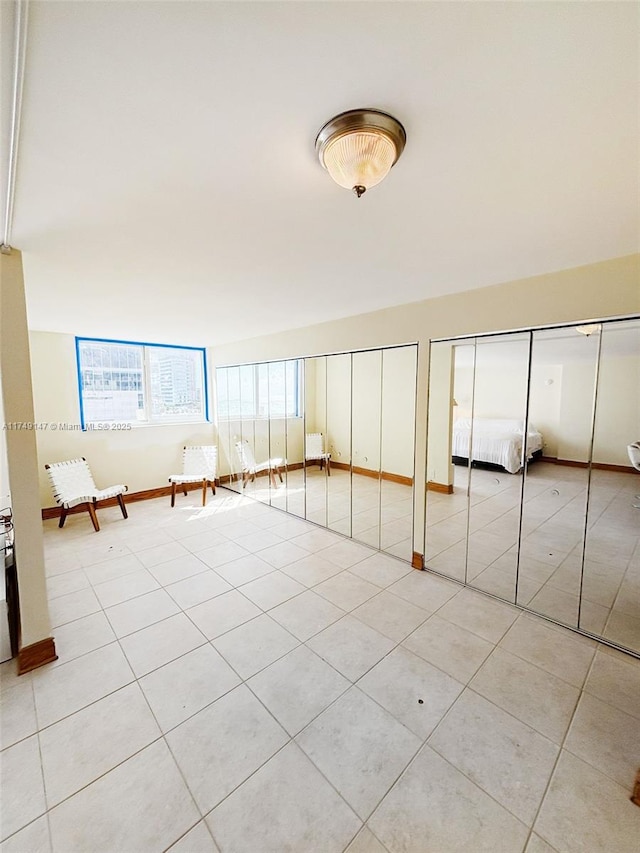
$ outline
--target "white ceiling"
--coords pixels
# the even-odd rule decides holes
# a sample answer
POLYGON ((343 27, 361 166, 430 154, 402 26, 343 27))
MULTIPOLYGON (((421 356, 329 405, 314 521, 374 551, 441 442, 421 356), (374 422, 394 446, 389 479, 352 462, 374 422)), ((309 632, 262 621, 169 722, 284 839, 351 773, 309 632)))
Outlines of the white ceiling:
POLYGON ((638 252, 639 157, 638 7, 635 3, 235 2, 32 2, 30 6, 27 59, 12 245, 23 250, 30 326, 35 329, 120 338, 201 345, 221 343, 638 252), (315 159, 316 130, 332 115, 362 105, 391 111, 407 128, 407 149, 389 177, 359 200, 333 183, 315 159))

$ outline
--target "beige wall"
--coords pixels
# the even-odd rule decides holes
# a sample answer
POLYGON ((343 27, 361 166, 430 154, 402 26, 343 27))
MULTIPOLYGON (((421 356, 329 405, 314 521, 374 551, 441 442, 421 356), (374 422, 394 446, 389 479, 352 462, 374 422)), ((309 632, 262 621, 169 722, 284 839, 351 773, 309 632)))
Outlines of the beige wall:
MULTIPOLYGON (((555 273, 407 305, 218 347, 212 346, 209 352, 215 366, 294 357, 413 342, 419 342, 416 455, 415 474, 420 480, 425 473, 428 355, 429 339, 603 317, 640 313, 640 255, 635 255, 555 273)), ((89 460, 100 485, 125 481, 133 491, 165 485, 168 474, 178 469, 182 444, 215 441, 215 426, 211 425, 143 427, 119 434, 45 432, 37 434, 42 506, 53 505, 43 467, 45 462, 85 455, 89 460)), ((79 416, 73 336, 34 332, 31 336, 36 420, 78 423, 79 416)), ((424 513, 422 489, 416 490, 416 518, 424 513)), ((419 523, 416 529, 416 551, 422 536, 419 523)))
POLYGON ((186 444, 211 444, 217 442, 214 423, 132 427, 130 431, 79 431, 80 417, 74 336, 54 333, 31 332, 32 371, 36 422, 48 427, 37 431, 37 449, 41 507, 55 506, 44 464, 85 456, 99 488, 124 482, 132 492, 166 486, 168 475, 182 471, 182 447, 186 444), (69 424, 73 429, 61 429, 60 424, 69 424))
POLYGON ((414 474, 414 445, 416 366, 416 347, 385 350, 383 354, 382 383, 381 452, 381 468, 385 472, 412 478, 414 474))
POLYGON ((326 359, 326 368, 327 390, 326 401, 327 441, 325 446, 332 453, 332 460, 339 463, 349 463, 351 452, 351 361, 349 355, 344 354, 326 359))
MULTIPOLYGON (((10 494, 7 450, 6 431, 2 430, 0 437, 0 510, 10 505, 10 494)), ((2 401, 2 389, 0 384, 0 421, 4 424, 7 420, 4 414, 4 409, 2 401)))
MULTIPOLYGON (((640 254, 598 263, 402 306, 212 348, 213 359, 217 365, 318 354, 417 341, 420 345, 418 377, 416 456, 416 477, 423 478, 425 469, 428 362, 429 339, 550 324, 640 313, 640 254)), ((421 489, 416 489, 416 519, 424 515, 424 496, 421 489)), ((415 549, 422 552, 422 532, 418 523, 415 534, 415 549)))
POLYGON ((416 362, 416 353, 414 347, 402 347, 354 354, 353 359, 347 354, 329 358, 306 359, 305 364, 305 412, 307 432, 322 432, 325 437, 325 448, 330 451, 334 462, 348 462, 352 452, 354 465, 364 468, 409 477, 413 476, 416 362), (352 401, 352 369, 355 393, 352 401))
MULTIPOLYGON (((451 445, 453 412, 452 401, 454 358, 455 349, 448 343, 442 343, 433 347, 431 352, 430 371, 429 419, 430 439, 427 463, 426 480, 443 485, 452 485, 454 476, 451 445)), ((462 398, 460 387, 454 391, 454 399, 459 402, 458 397, 462 398)), ((467 374, 459 370, 456 374, 457 379, 463 379, 467 374)))
MULTIPOLYGON (((6 456, 14 524, 16 561, 20 598, 21 648, 50 637, 51 631, 47 599, 42 526, 40 522, 40 510, 36 456, 36 433, 31 429, 8 429, 6 433, 6 456)), ((3 413, 6 422, 34 424, 34 412, 29 345, 21 253, 13 249, 9 254, 0 253, 0 352, 3 413)))
POLYGON ((601 359, 598 381, 598 392, 595 423, 593 456, 596 461, 629 466, 630 462, 628 455, 627 446, 640 438, 640 359, 634 358, 601 359))

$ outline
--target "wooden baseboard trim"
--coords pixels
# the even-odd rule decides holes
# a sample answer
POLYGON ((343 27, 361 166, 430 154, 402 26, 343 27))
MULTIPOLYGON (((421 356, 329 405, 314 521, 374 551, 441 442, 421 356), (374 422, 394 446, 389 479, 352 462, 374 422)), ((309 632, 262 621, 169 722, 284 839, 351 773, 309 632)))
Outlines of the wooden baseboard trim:
MULTIPOLYGON (((128 492, 123 496, 125 504, 162 497, 171 497, 171 485, 162 487, 134 492, 128 492)), ((414 485, 412 478, 381 471, 380 477, 384 480, 410 486, 414 485)), ((57 506, 42 508, 41 514, 43 521, 61 517, 61 508, 57 506)), ((216 485, 228 484, 232 482, 242 482, 242 474, 226 474, 216 479, 216 485)), ((379 472, 367 469, 354 467, 352 472, 376 479, 379 477, 379 472)), ((98 503, 98 508, 119 506, 116 498, 110 498, 98 503)), ((283 475, 288 471, 304 469, 304 462, 290 464, 282 468, 283 475)), ((351 467, 348 463, 332 462, 331 467, 350 471, 351 467)), ((86 512, 86 506, 80 505, 69 510, 68 515, 86 512)), ((198 482, 184 485, 187 490, 202 490, 202 484, 198 482)), ((269 471, 261 471, 256 474, 257 477, 268 476, 269 471)))
POLYGON ((355 466, 351 466, 352 473, 362 476, 367 477, 374 479, 380 479, 380 473, 376 469, 376 471, 362 467, 353 465, 355 466))
MULTIPOLYGON (((217 484, 242 483, 242 472, 224 475, 222 475, 216 482, 217 484)), ((291 463, 281 467, 281 471, 284 477, 287 471, 299 470, 304 467, 303 462, 291 463)), ((255 476, 260 477, 269 476, 269 471, 267 470, 256 472, 255 476)))
POLYGON ((413 486, 413 478, 384 471, 379 472, 377 471, 357 466, 352 466, 347 463, 341 462, 334 462, 332 458, 331 464, 331 468, 349 471, 351 469, 353 473, 374 479, 381 479, 385 481, 394 482, 402 485, 413 486))
POLYGON ((43 665, 54 661, 58 659, 55 647, 55 642, 53 637, 48 637, 28 646, 23 647, 19 650, 17 660, 17 669, 18 675, 22 675, 43 665))
POLYGON ((392 482, 403 485, 409 486, 413 486, 413 478, 402 475, 399 475, 382 471, 381 476, 382 480, 392 482))
MULTIPOLYGON (((135 492, 128 492, 123 495, 125 504, 162 497, 171 496, 171 485, 161 487, 135 492)), ((61 514, 61 507, 48 507, 41 510, 43 520, 58 518, 61 514)), ((99 501, 97 505, 98 509, 106 507, 117 507, 118 503, 117 498, 110 498, 103 501, 99 501)), ((201 491, 202 487, 202 482, 183 484, 187 491, 193 490, 201 491)), ((68 515, 79 513, 86 512, 86 505, 82 505, 72 508, 68 511, 68 515)), ((223 481, 223 477, 215 481, 217 486, 223 481)), ((184 488, 181 483, 179 489, 184 488)))
POLYGON ((424 570, 424 559, 423 554, 417 552, 413 552, 412 557, 411 564, 413 569, 420 570, 424 570))
POLYGON ((434 481, 427 481, 427 491, 433 491, 438 493, 447 494, 453 494, 454 490, 453 484, 445 484, 434 481))
MULTIPOLYGON (((570 460, 552 457, 542 456, 541 461, 568 467, 589 468, 589 463, 584 461, 570 460)), ((591 462, 592 469, 611 471, 622 473, 633 473, 635 469, 631 466, 605 463, 591 462)))

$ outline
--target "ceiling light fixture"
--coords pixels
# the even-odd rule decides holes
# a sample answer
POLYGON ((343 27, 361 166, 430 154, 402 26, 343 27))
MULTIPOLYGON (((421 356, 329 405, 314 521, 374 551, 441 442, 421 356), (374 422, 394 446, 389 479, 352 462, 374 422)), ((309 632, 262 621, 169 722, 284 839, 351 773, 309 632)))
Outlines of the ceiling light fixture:
POLYGON ((592 334, 601 330, 601 324, 588 324, 577 326, 575 327, 576 331, 586 336, 590 336, 592 334))
POLYGON ((323 126, 317 135, 315 146, 321 164, 339 186, 352 190, 360 198, 365 191, 381 182, 401 155, 406 142, 405 128, 394 117, 375 109, 363 108, 344 112, 334 117, 323 126))

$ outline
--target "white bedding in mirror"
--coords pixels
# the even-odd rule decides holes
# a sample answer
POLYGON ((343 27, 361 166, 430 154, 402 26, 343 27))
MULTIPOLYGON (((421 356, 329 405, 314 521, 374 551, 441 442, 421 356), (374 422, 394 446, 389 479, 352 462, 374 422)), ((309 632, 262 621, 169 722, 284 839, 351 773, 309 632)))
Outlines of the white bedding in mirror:
MULTIPOLYGON (((454 423, 452 439, 452 456, 470 459, 469 449, 473 433, 471 460, 503 466, 508 473, 517 473, 522 466, 522 445, 524 430, 524 421, 515 419, 480 418, 459 418, 454 423)), ((543 447, 543 436, 530 423, 526 441, 527 460, 531 459, 534 453, 543 447)))

